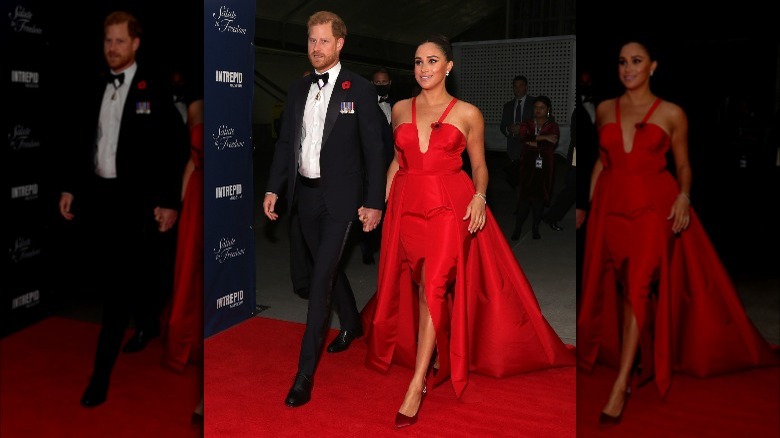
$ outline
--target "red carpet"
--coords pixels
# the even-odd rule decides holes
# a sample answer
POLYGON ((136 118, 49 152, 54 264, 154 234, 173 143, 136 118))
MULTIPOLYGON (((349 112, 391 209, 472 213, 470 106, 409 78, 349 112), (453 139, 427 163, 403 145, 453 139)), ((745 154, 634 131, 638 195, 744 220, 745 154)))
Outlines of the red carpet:
POLYGON ((616 370, 597 366, 591 374, 577 372, 577 437, 641 437, 731 438, 735 437, 772 438, 780 437, 780 367, 766 368, 703 379, 676 374, 666 400, 662 400, 656 388, 650 384, 639 389, 631 396, 622 421, 619 425, 606 429, 598 429, 598 417, 609 394, 616 370))
POLYGON ((131 354, 120 354, 113 372, 107 402, 89 410, 78 404, 89 379, 99 328, 97 324, 62 318, 51 317, 0 340, 0 436, 4 438, 76 437, 80 438, 199 437, 203 431, 190 425, 191 414, 200 397, 200 369, 189 367, 180 375, 161 367, 160 362, 164 347, 159 339, 154 339, 142 352, 131 354))
MULTIPOLYGON (((378 438, 386 436, 435 437, 575 437, 575 367, 548 370, 502 379, 471 375, 467 397, 458 401, 449 382, 429 392, 423 403, 417 424, 400 430, 395 430, 394 417, 406 391, 413 370, 395 366, 386 376, 363 366, 367 346, 361 338, 346 351, 336 354, 324 353, 315 375, 312 400, 300 408, 285 407, 284 399, 293 381, 304 325, 259 317, 255 317, 205 340, 205 411, 206 417, 205 436, 225 438, 242 437, 280 437, 333 436, 378 438)), ((329 342, 338 333, 332 329, 325 342, 329 342)))

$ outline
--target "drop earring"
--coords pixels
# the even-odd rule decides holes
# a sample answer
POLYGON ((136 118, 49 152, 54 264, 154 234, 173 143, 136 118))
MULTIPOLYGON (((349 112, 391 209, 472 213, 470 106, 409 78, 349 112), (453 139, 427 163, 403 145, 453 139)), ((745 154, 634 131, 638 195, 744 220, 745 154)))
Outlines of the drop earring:
POLYGON ((651 71, 650 74, 651 78, 653 76, 654 72, 655 71, 651 71))
POLYGON ((445 74, 446 77, 448 77, 450 72, 448 70, 445 74))

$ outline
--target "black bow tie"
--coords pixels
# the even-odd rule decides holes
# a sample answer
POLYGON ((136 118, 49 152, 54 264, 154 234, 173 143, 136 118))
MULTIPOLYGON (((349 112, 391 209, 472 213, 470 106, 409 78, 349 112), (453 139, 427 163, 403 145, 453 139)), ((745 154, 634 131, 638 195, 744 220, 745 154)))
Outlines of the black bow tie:
POLYGON ((328 80, 329 73, 328 72, 321 74, 311 73, 312 83, 318 84, 319 80, 322 80, 323 84, 327 84, 328 80))
POLYGON ((379 102, 381 103, 382 102, 386 102, 388 98, 387 96, 383 96, 379 98, 379 102))
POLYGON ((109 73, 107 77, 107 82, 114 85, 116 89, 117 88, 123 84, 125 75, 122 73, 115 75, 111 73, 109 73), (117 79, 118 81, 118 86, 117 83, 117 79))

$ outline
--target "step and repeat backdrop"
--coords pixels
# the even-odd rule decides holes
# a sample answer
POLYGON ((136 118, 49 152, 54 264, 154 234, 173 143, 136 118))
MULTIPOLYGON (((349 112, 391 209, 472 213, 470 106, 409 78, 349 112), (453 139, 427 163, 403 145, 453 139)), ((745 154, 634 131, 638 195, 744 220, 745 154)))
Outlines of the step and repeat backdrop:
POLYGON ((235 0, 205 0, 204 5, 204 92, 205 101, 204 188, 205 197, 204 212, 205 243, 204 335, 208 337, 251 317, 254 311, 256 282, 253 219, 253 179, 252 106, 253 95, 255 2, 235 0))
POLYGON ((40 319, 52 305, 53 298, 46 284, 47 276, 43 275, 46 255, 45 240, 47 217, 46 203, 50 202, 51 194, 45 156, 53 146, 51 137, 47 133, 44 114, 47 110, 46 94, 53 92, 52 73, 49 44, 51 30, 45 21, 44 8, 37 2, 6 2, 2 10, 4 19, 3 40, 4 61, 3 65, 3 100, 5 108, 3 120, 3 127, 7 144, 5 148, 3 161, 7 184, 5 226, 7 248, 4 286, 0 289, 2 330, 0 337, 40 319))

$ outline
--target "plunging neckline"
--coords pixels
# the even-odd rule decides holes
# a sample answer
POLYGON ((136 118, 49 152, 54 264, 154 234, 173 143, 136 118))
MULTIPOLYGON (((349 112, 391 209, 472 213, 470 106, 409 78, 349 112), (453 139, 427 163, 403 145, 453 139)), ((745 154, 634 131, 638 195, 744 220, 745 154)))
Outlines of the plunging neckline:
MULTIPOLYGON (((440 128, 444 123, 443 121, 446 117, 458 99, 453 97, 444 111, 437 121, 432 124, 430 133, 428 135, 428 140, 426 149, 423 152, 420 141, 419 130, 416 119, 416 97, 412 97, 412 125, 414 126, 417 133, 418 145, 418 149, 421 155, 426 155, 430 148, 430 143, 433 132, 440 128)), ((455 128, 460 131, 456 126, 455 128)))
MULTIPOLYGON (((634 131, 630 141, 631 150, 626 150, 626 144, 624 136, 620 114, 620 96, 615 101, 616 123, 620 132, 621 144, 623 152, 627 155, 633 152, 635 144, 635 139, 637 131, 648 124, 647 122, 660 103, 662 99, 657 97, 642 120, 642 121, 635 125, 634 131)), ((667 132, 658 126, 664 133, 667 132)))

